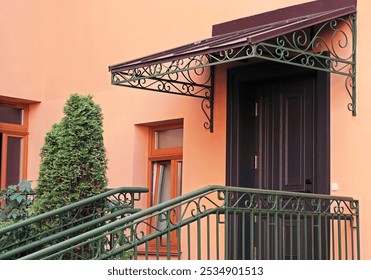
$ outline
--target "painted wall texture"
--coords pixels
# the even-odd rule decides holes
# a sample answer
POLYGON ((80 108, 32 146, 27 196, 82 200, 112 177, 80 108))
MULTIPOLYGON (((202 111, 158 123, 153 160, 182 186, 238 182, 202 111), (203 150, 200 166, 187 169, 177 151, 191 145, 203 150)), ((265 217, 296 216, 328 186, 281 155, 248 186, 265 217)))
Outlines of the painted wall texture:
MULTIPOLYGON (((140 124, 180 118, 184 119, 184 149, 183 192, 188 192, 212 184, 225 185, 226 161, 226 66, 217 67, 214 134, 203 128, 205 119, 198 99, 111 86, 108 66, 179 46, 211 36, 211 25, 305 2, 301 0, 233 1, 226 5, 224 1, 206 0, 174 1, 168 0, 146 1, 139 6, 135 1, 123 0, 36 0, 30 1, 22 0, 0 2, 0 96, 31 100, 28 153, 28 179, 37 181, 40 149, 43 144, 45 133, 62 117, 64 104, 70 93, 92 94, 96 103, 101 105, 104 116, 105 144, 109 161, 108 169, 109 187, 128 186, 145 186, 147 182, 147 169, 148 129, 140 124)), ((369 243, 371 232, 370 160, 371 156, 371 114, 370 73, 371 57, 369 53, 371 46, 369 12, 371 8, 371 2, 367 0, 358 0, 357 69, 358 116, 353 117, 346 107, 350 100, 344 88, 342 78, 331 75, 331 183, 338 183, 339 189, 331 194, 352 197, 360 200, 362 259, 371 259, 371 247, 369 243)))

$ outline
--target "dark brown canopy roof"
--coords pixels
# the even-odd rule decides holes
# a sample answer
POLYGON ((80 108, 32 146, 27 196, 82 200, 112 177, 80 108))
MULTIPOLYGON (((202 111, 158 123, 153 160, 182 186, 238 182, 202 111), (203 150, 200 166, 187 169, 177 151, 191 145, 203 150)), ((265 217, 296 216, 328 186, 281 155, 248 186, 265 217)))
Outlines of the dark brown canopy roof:
POLYGON ((134 60, 110 66, 112 84, 122 86, 201 98, 201 107, 208 119, 203 126, 213 131, 213 104, 214 100, 213 79, 213 66, 224 63, 243 61, 247 61, 252 58, 267 60, 338 74, 346 76, 345 87, 351 99, 348 108, 356 116, 356 67, 355 63, 356 49, 356 0, 318 0, 227 22, 213 26, 212 37, 186 45, 134 60), (328 32, 332 33, 329 41, 322 36, 328 32))
POLYGON ((222 50, 238 47, 245 45, 258 43, 285 34, 324 22, 339 17, 356 12, 356 0, 323 0, 321 1, 315 1, 289 7, 249 17, 235 20, 213 26, 213 37, 209 38, 186 45, 134 60, 110 66, 108 71, 115 72, 122 71, 184 58, 197 55, 215 53, 222 50))

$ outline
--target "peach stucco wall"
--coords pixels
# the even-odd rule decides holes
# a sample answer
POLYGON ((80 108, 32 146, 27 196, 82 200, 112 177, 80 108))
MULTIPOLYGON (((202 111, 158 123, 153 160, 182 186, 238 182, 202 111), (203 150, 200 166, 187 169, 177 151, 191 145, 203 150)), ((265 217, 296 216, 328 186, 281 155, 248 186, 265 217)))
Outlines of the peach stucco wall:
MULTIPOLYGON (((45 134, 62 116, 63 104, 71 93, 92 94, 96 102, 102 106, 104 117, 105 143, 109 160, 109 187, 121 186, 146 185, 147 130, 141 124, 163 120, 184 118, 184 168, 183 193, 211 184, 225 185, 226 139, 226 70, 224 66, 217 68, 216 76, 215 131, 211 134, 203 128, 204 117, 199 100, 195 99, 111 86, 107 66, 210 37, 213 24, 309 1, 297 0, 269 0, 256 2, 252 1, 227 1, 204 0, 175 1, 171 0, 146 1, 139 6, 137 2, 126 0, 32 0, 0 1, 0 96, 8 96, 41 102, 31 105, 28 168, 28 178, 36 182, 38 176, 39 150, 43 143, 45 134)), ((339 190, 332 194, 351 196, 361 201, 362 258, 371 259, 371 248, 369 242, 371 231, 370 165, 371 153, 371 103, 369 66, 371 62, 371 39, 368 34, 371 27, 368 14, 371 9, 371 2, 367 0, 358 0, 358 37, 357 72, 358 116, 354 118, 346 108, 349 99, 343 87, 343 80, 332 75, 331 94, 331 182, 339 184, 339 190)))

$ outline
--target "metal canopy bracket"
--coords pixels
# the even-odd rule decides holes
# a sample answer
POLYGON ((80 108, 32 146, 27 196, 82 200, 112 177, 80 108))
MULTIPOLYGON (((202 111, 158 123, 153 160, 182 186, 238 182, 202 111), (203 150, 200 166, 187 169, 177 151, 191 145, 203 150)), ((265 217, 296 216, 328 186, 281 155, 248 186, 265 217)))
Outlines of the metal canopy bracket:
POLYGON ((356 13, 345 16, 332 19, 321 24, 300 29, 293 32, 262 41, 253 42, 254 36, 250 36, 243 44, 233 45, 217 50, 211 48, 206 52, 204 51, 200 54, 191 53, 191 56, 184 56, 167 62, 162 59, 147 65, 143 63, 133 67, 128 64, 124 67, 112 70, 112 84, 167 93, 189 96, 202 99, 201 107, 207 119, 204 123, 205 128, 213 132, 214 88, 214 66, 221 64, 246 60, 252 58, 258 58, 327 72, 341 75, 345 77, 345 87, 350 98, 348 109, 356 116, 356 13))
POLYGON ((204 55, 175 60, 174 61, 155 64, 131 69, 127 71, 112 72, 112 84, 117 85, 174 94, 179 95, 189 96, 202 99, 201 103, 201 107, 207 119, 204 123, 204 127, 212 132, 213 130, 213 110, 214 102, 213 69, 208 56, 204 55))

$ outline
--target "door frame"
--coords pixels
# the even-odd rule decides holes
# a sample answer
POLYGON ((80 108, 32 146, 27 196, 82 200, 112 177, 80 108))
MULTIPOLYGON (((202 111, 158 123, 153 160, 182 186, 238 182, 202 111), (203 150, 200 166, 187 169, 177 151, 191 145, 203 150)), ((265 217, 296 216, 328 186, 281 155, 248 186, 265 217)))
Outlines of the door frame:
POLYGON ((313 70, 281 63, 269 62, 266 62, 228 69, 227 92, 227 111, 226 168, 226 186, 240 186, 239 177, 239 151, 238 143, 239 131, 239 105, 239 84, 249 82, 257 82, 299 77, 310 75, 316 77, 316 88, 314 100, 314 121, 317 127, 314 138, 315 147, 314 156, 314 161, 316 161, 314 173, 318 179, 317 184, 319 187, 314 191, 319 194, 330 194, 330 74, 326 72, 313 70), (316 175, 321 173, 321 177, 316 175))

